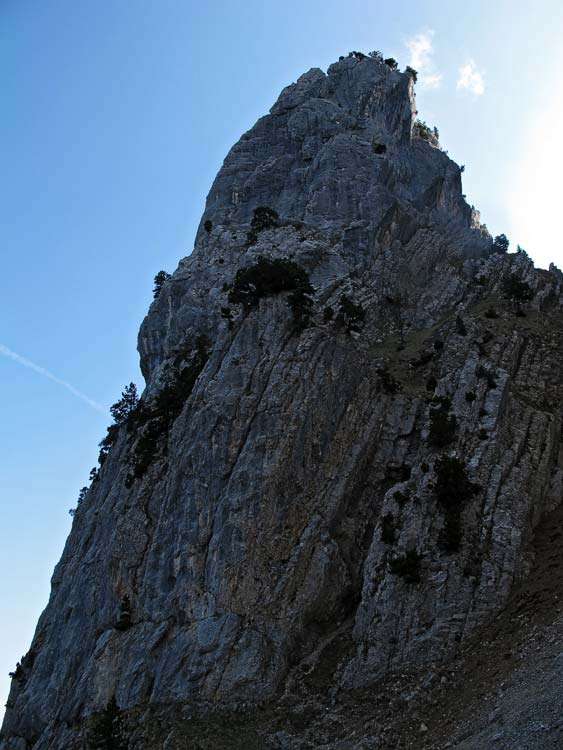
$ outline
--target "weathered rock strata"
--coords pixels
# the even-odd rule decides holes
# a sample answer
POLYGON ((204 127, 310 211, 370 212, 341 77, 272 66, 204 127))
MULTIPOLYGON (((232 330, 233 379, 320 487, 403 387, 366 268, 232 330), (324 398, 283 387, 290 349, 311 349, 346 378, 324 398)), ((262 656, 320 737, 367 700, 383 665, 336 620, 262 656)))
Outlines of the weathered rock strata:
POLYGON ((140 328, 139 345, 147 404, 162 391, 172 362, 190 362, 199 336, 209 341, 209 356, 181 411, 168 429, 143 475, 129 481, 131 454, 138 436, 123 429, 75 517, 72 531, 53 577, 51 599, 38 624, 28 662, 12 686, 1 748, 70 748, 77 742, 84 719, 115 695, 120 708, 179 703, 232 706, 274 698, 296 665, 307 662, 320 642, 345 631, 350 639, 330 679, 337 690, 364 687, 394 671, 448 659, 467 636, 501 609, 530 566, 529 545, 541 514, 561 501, 563 459, 561 446, 562 278, 558 270, 536 271, 524 255, 491 255, 491 240, 462 197, 460 168, 438 148, 412 134, 414 99, 412 78, 371 59, 346 58, 323 72, 314 68, 283 91, 273 108, 231 150, 211 189, 193 250, 163 287, 140 328), (285 294, 267 296, 249 313, 227 302, 236 271, 262 257, 293 260, 306 270, 315 291, 310 325, 300 334, 293 329, 285 294), (460 511, 461 545, 455 553, 443 549, 445 514, 436 497, 436 462, 443 453, 461 458, 479 491, 460 511), (448 397, 447 408, 456 418, 455 436, 439 449, 428 440, 433 398, 448 397), (501 296, 502 282, 515 272, 535 291, 521 318, 501 296), (412 585, 390 571, 389 562, 410 550, 420 554, 420 582, 412 585), (338 312, 343 294, 366 312, 364 322, 349 333, 324 311, 338 312), (276 210, 280 222, 247 239, 253 212, 260 205, 276 210), (115 628, 124 596, 130 604, 131 627, 115 628), (382 540, 382 518, 393 519, 394 544, 382 540), (492 305, 499 317, 484 317, 492 305))

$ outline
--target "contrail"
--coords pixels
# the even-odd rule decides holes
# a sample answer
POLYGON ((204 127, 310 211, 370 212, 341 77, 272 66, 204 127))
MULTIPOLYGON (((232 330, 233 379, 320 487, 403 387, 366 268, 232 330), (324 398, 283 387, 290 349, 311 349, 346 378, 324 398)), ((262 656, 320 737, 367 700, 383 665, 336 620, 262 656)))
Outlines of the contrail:
POLYGON ((74 395, 87 403, 94 409, 106 415, 107 411, 104 407, 81 392, 69 383, 57 377, 46 369, 38 365, 14 352, 4 345, 0 344, 0 354, 1 354, 36 372, 41 375, 64 387, 74 395))

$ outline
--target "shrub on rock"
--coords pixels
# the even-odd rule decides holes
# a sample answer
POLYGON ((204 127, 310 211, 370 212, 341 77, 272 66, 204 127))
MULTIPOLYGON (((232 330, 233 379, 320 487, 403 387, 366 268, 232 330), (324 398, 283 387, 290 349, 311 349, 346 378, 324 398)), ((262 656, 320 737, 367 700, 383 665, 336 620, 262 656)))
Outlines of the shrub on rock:
POLYGON ((414 548, 409 550, 403 555, 395 558, 389 561, 390 570, 392 574, 404 578, 405 582, 409 584, 415 584, 421 581, 420 570, 421 555, 414 548))
POLYGON ((292 311, 294 324, 300 330, 307 326, 310 316, 313 302, 312 297, 314 290, 310 283, 307 272, 296 263, 286 258, 270 260, 260 255, 256 264, 238 270, 228 298, 231 304, 241 304, 246 313, 258 306, 260 299, 284 292, 290 292, 287 301, 292 311))
POLYGON ((393 515, 390 513, 388 513, 382 517, 381 532, 381 538, 384 544, 392 545, 395 541, 396 524, 393 515))
POLYGON ((86 732, 86 747, 90 750, 128 750, 129 744, 127 740, 125 728, 121 712, 118 707, 114 696, 108 703, 105 709, 94 715, 90 720, 88 728, 86 732))
POLYGON ((336 325, 345 329, 347 333, 356 332, 360 332, 364 324, 366 313, 362 306, 351 301, 346 295, 342 295, 339 302, 339 308, 336 317, 336 325))
POLYGON ((251 228, 247 236, 248 244, 253 244, 257 241, 258 235, 261 231, 279 226, 279 216, 275 210, 266 206, 260 206, 253 210, 253 217, 251 221, 251 228))
POLYGON ((480 490, 479 486, 469 480, 465 464, 462 460, 455 457, 443 456, 435 462, 436 477, 435 488, 436 497, 445 514, 445 524, 442 542, 444 547, 451 552, 457 551, 460 547, 462 535, 461 522, 461 512, 474 495, 480 490))
POLYGON ((518 275, 513 273, 506 279, 504 281, 502 285, 502 292, 505 297, 506 298, 513 302, 517 313, 521 312, 521 304, 529 301, 533 298, 534 294, 529 284, 521 280, 518 275))
POLYGON ((449 412, 451 401, 447 398, 441 398, 431 407, 430 414, 429 443, 438 448, 443 448, 450 444, 454 439, 457 425, 457 417, 449 412))

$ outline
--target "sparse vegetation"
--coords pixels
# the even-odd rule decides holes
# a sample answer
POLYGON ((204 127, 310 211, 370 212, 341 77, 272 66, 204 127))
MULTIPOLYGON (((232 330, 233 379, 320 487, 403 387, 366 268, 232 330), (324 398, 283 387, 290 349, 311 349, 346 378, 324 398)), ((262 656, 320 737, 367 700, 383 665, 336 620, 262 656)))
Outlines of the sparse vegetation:
POLYGON ((473 403, 476 399, 476 395, 474 391, 467 391, 465 395, 465 400, 469 403, 473 403))
POLYGON ((121 600, 120 605, 117 621, 115 626, 117 630, 122 631, 126 630, 131 626, 132 622, 132 618, 130 602, 128 596, 124 595, 121 600))
POLYGON ((130 470, 125 481, 125 487, 131 487, 136 479, 140 478, 144 475, 151 464, 160 452, 159 448, 163 438, 167 433, 166 421, 157 415, 144 425, 140 434, 134 446, 129 462, 130 470))
POLYGON ((233 314, 230 308, 225 306, 220 309, 221 317, 225 319, 228 323, 229 330, 233 329, 234 323, 233 314))
POLYGON ((426 382, 426 389, 431 392, 433 392, 437 386, 437 380, 435 376, 431 375, 426 382))
POLYGON ((154 280, 153 295, 153 299, 157 299, 160 294, 165 283, 170 277, 170 274, 163 270, 161 270, 155 275, 154 280))
POLYGON ((403 463, 399 465, 391 464, 386 467, 384 477, 384 487, 387 489, 400 482, 407 482, 410 478, 412 470, 411 466, 403 463))
POLYGON ((393 495, 394 500, 396 501, 401 508, 410 500, 409 495, 399 490, 397 490, 393 495))
POLYGON ((386 368, 382 367, 377 370, 380 381, 381 386, 384 392, 390 394, 395 394, 400 390, 400 386, 398 382, 391 374, 386 368))
POLYGON ((443 448, 450 444, 454 439, 457 425, 457 419, 455 415, 450 413, 451 402, 449 398, 443 397, 435 402, 430 410, 430 417, 429 440, 430 444, 438 448, 443 448))
POLYGON ((260 299, 284 292, 291 292, 286 299, 292 311, 295 330, 302 331, 308 324, 312 310, 314 290, 309 281, 308 275, 304 269, 296 263, 286 258, 271 260, 260 255, 255 265, 238 270, 228 298, 231 304, 241 304, 246 313, 258 306, 260 299))
POLYGON ((439 130, 435 127, 431 128, 424 121, 417 119, 413 125, 413 136, 425 140, 434 146, 438 146, 439 142, 439 130))
POLYGON ((85 486, 80 489, 77 501, 77 506, 76 508, 72 508, 69 510, 69 514, 74 517, 76 511, 86 496, 88 492, 88 487, 85 486))
POLYGON ((407 65, 405 71, 405 72, 413 78, 414 83, 418 82, 417 81, 418 76, 418 72, 410 66, 407 65))
POLYGON ((419 352, 418 356, 411 359, 409 363, 414 368, 422 367, 430 362, 434 357, 434 351, 429 350, 419 352))
POLYGON ((209 340, 204 336, 197 336, 195 343, 195 353, 191 358, 183 354, 178 355, 166 374, 166 383, 156 398, 154 404, 154 408, 161 418, 170 426, 179 415, 186 401, 190 395, 197 379, 209 356, 209 340))
POLYGON ((249 245, 255 244, 258 238, 258 234, 263 231, 269 229, 279 227, 279 216, 275 210, 266 206, 260 206, 253 210, 253 217, 251 221, 251 227, 247 236, 247 241, 249 245))
POLYGON ((502 292, 505 298, 509 299, 514 304, 516 313, 521 315, 521 304, 527 302, 533 298, 534 294, 529 284, 523 281, 514 273, 504 280, 502 287, 502 292))
POLYGON ((391 513, 388 513, 382 517, 381 532, 381 538, 384 544, 392 545, 395 541, 396 526, 394 518, 391 513))
POLYGON ((409 584, 415 584, 420 582, 421 578, 420 574, 421 560, 421 556, 414 548, 410 549, 402 556, 397 557, 389 561, 390 570, 392 574, 404 578, 405 582, 409 584))
POLYGON ((209 342, 204 335, 196 337, 195 352, 191 355, 181 352, 169 366, 165 376, 165 385, 151 403, 141 405, 133 412, 128 420, 128 428, 135 427, 138 437, 129 455, 130 471, 126 480, 126 486, 131 486, 135 480, 143 476, 155 457, 166 453, 168 433, 190 395, 197 380, 209 356, 209 342))
POLYGON ((387 149, 386 145, 385 145, 374 140, 372 143, 372 148, 373 152, 377 155, 382 155, 386 153, 387 149))
POLYGON ((358 332, 362 330, 365 320, 366 313, 361 305, 353 303, 346 295, 342 295, 339 302, 339 308, 335 320, 337 326, 345 329, 347 333, 358 332))
POLYGON ((121 712, 118 707, 114 696, 109 702, 104 710, 97 713, 90 719, 86 734, 86 745, 89 750, 128 750, 129 744, 127 739, 125 727, 121 712))
POLYGON ((461 525, 461 514, 463 509, 480 488, 469 480, 464 462, 456 457, 443 456, 437 460, 435 464, 436 476, 435 491, 437 499, 445 514, 445 524, 442 542, 445 549, 451 552, 457 551, 461 543, 462 530, 461 525))
POLYGON ((486 380, 488 389, 494 389, 497 387, 497 383, 494 374, 481 365, 479 365, 475 372, 477 378, 486 380))
POLYGON ((204 228, 207 233, 210 233, 212 230, 212 221, 208 219, 204 222, 204 228))
POLYGON ((497 312, 493 306, 489 306, 491 307, 488 307, 484 314, 484 317, 488 319, 497 319, 499 316, 497 312))
POLYGON ((527 252, 523 247, 518 244, 517 247, 517 254, 524 257, 529 260, 530 258, 529 254, 527 252))
POLYGON ((456 322, 456 331, 458 335, 462 336, 466 336, 467 334, 467 329, 465 324, 463 320, 459 314, 458 316, 457 314, 455 324, 456 322))
POLYGON ((494 339, 494 335, 491 330, 487 329, 486 329, 483 334, 482 339, 483 344, 485 344, 489 343, 494 339))
POLYGON ((323 315, 323 322, 328 323, 332 321, 334 317, 334 311, 332 307, 328 306, 324 308, 323 315))
POLYGON ((386 59, 385 58, 384 62, 391 70, 396 71, 398 68, 398 64, 396 60, 391 57, 386 59))
POLYGON ((28 652, 17 663, 14 671, 8 673, 11 679, 24 683, 27 679, 35 661, 36 656, 36 652, 35 648, 30 648, 28 652))
POLYGON ((8 676, 13 680, 20 680, 23 676, 23 669, 20 661, 19 660, 16 664, 15 670, 13 671, 8 673, 8 676))

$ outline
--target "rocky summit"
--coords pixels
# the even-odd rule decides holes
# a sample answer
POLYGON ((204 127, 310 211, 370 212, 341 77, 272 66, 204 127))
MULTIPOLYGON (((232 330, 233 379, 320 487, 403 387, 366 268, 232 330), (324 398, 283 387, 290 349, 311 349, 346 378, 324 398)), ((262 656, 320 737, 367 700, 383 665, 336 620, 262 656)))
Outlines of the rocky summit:
POLYGON ((313 68, 283 90, 273 107, 231 149, 211 188, 192 252, 170 277, 163 273, 137 342, 146 388, 139 400, 131 389, 116 406, 90 487, 82 495, 63 554, 52 576, 52 591, 29 650, 15 668, 0 744, 2 750, 240 748, 561 747, 561 602, 554 575, 561 572, 561 529, 553 520, 563 496, 563 274, 557 269, 537 270, 525 252, 509 253, 502 235, 494 241, 462 193, 462 169, 441 149, 437 132, 416 120, 415 71, 399 72, 393 62, 355 52, 323 70, 313 68), (499 693, 512 695, 512 711, 489 719, 499 693), (549 686, 527 664, 540 668, 540 656, 550 661, 549 686))

